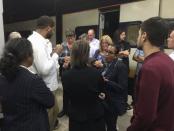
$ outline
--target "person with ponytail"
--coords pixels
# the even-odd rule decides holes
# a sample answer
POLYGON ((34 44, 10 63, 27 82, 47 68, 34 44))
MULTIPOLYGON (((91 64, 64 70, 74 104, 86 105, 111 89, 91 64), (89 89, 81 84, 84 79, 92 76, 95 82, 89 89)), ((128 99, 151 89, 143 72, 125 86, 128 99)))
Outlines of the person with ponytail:
POLYGON ((2 111, 4 116, 2 126, 2 131, 49 131, 49 123, 48 119, 47 108, 51 108, 54 104, 54 97, 50 90, 47 87, 43 80, 39 76, 32 73, 27 68, 32 65, 33 61, 33 52, 31 43, 27 39, 23 38, 14 38, 16 39, 9 40, 6 45, 1 59, 0 60, 0 99, 2 107, 2 111))

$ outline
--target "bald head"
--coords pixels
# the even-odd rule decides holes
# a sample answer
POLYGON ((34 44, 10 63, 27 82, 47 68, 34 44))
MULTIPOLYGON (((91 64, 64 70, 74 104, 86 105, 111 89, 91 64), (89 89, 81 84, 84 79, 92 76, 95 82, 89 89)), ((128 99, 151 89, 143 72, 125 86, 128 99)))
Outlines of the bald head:
POLYGON ((11 32, 9 35, 9 39, 20 38, 22 37, 20 33, 18 32, 11 32))
POLYGON ((93 41, 91 40, 95 37, 95 33, 93 29, 89 29, 91 30, 88 30, 88 37, 89 41, 93 41))
POLYGON ((173 49, 174 49, 174 29, 170 34, 167 40, 168 40, 168 48, 173 49))

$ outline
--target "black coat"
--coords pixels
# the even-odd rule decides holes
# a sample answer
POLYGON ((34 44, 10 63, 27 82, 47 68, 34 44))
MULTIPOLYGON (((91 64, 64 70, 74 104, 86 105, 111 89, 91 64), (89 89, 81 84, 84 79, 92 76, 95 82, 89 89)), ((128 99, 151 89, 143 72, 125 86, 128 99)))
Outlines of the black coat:
POLYGON ((122 115, 126 110, 127 97, 128 79, 128 70, 125 64, 120 60, 115 59, 110 63, 107 65, 104 71, 104 77, 108 79, 109 81, 105 83, 106 88, 108 97, 107 100, 109 107, 112 110, 117 114, 122 115))
POLYGON ((90 67, 86 67, 86 68, 79 69, 74 68, 67 71, 63 73, 62 80, 62 82, 64 90, 64 95, 68 98, 70 102, 69 107, 69 115, 70 119, 79 122, 83 122, 85 121, 98 119, 104 116, 104 110, 100 100, 98 97, 98 96, 100 92, 104 92, 104 82, 101 75, 100 74, 96 69, 90 67))
POLYGON ((0 94, 2 106, 4 117, 2 129, 2 131, 49 131, 49 125, 47 112, 46 108, 51 108, 54 104, 54 97, 50 90, 47 88, 43 80, 38 76, 33 74, 26 69, 21 67, 20 67, 18 71, 17 72, 17 76, 14 81, 10 82, 7 81, 5 77, 1 76, 0 77, 0 94))

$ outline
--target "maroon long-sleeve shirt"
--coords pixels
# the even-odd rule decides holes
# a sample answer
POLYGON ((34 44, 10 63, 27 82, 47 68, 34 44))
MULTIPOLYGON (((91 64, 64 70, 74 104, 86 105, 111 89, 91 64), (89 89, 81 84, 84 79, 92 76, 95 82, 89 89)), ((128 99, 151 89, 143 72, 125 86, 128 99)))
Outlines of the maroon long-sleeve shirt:
POLYGON ((157 52, 148 56, 145 60, 139 75, 139 78, 136 85, 136 98, 134 110, 134 114, 132 118, 131 124, 128 128, 127 131, 174 131, 174 63, 167 55, 162 52, 157 52))

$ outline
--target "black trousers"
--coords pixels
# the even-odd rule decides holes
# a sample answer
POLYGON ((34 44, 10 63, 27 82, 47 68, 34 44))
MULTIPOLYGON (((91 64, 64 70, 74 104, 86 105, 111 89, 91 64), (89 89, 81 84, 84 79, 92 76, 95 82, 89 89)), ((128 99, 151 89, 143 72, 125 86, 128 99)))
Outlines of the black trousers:
POLYGON ((95 120, 88 120, 83 122, 79 122, 71 119, 70 117, 69 120, 69 131, 106 131, 105 127, 105 123, 104 118, 99 119, 95 120))
POLYGON ((117 123, 118 114, 117 113, 113 111, 113 109, 109 110, 106 110, 105 113, 105 120, 107 131, 117 131, 116 127, 117 123))
POLYGON ((63 90, 63 111, 67 114, 68 114, 69 100, 65 94, 63 90))

